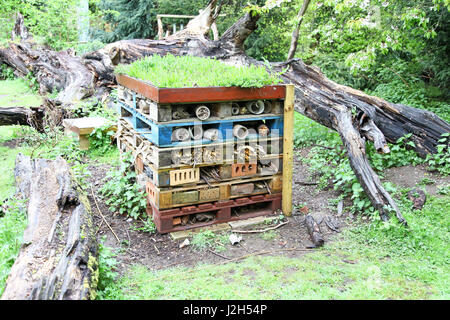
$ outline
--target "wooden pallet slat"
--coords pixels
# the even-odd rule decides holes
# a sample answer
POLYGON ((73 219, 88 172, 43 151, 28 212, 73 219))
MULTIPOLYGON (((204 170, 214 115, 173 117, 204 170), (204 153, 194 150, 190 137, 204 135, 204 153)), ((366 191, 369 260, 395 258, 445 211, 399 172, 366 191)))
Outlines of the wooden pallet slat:
POLYGON ((286 90, 285 85, 273 85, 260 88, 221 87, 207 87, 185 88, 159 88, 143 81, 126 75, 119 75, 116 75, 117 83, 128 88, 158 103, 166 104, 177 103, 208 102, 214 102, 240 100, 275 99, 284 98, 286 90))
POLYGON ((161 188, 156 186, 150 181, 146 181, 146 192, 148 200, 158 209, 166 209, 188 205, 220 199, 221 200, 233 199, 247 195, 267 194, 281 192, 282 188, 282 176, 280 174, 273 176, 257 177, 224 181, 208 184, 200 184, 188 186, 161 188), (211 189, 216 189, 213 193, 211 189))
POLYGON ((152 217, 159 233, 164 233, 185 230, 221 223, 239 220, 247 218, 276 214, 277 210, 281 208, 282 197, 280 192, 276 194, 269 194, 238 198, 229 200, 206 203, 165 210, 159 209, 149 202, 147 208, 147 214, 152 217), (190 223, 192 218, 199 214, 206 214, 211 215, 211 220, 203 222, 190 223))
POLYGON ((119 102, 118 105, 121 117, 129 121, 132 125, 134 130, 139 134, 157 146, 162 147, 185 146, 210 144, 215 142, 232 140, 240 141, 233 136, 233 128, 235 124, 245 123, 243 124, 253 123, 255 133, 250 133, 244 140, 256 139, 260 137, 256 132, 257 123, 264 121, 270 131, 268 137, 281 137, 283 134, 283 117, 279 115, 275 116, 249 117, 245 117, 221 120, 182 122, 163 124, 156 124, 144 115, 130 107, 124 104, 119 102), (213 141, 205 138, 193 140, 181 141, 172 141, 172 134, 175 129, 180 128, 190 128, 188 127, 201 126, 205 129, 218 129, 218 139, 213 141))

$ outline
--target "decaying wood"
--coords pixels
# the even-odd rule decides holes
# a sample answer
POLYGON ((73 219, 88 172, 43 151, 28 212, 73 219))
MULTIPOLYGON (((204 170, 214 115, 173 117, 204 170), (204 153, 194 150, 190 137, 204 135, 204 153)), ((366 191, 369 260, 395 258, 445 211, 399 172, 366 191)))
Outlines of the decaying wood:
POLYGON ((222 5, 222 1, 210 0, 206 8, 201 11, 199 15, 189 21, 185 29, 179 31, 165 38, 167 39, 184 39, 188 37, 195 37, 200 38, 206 40, 205 37, 206 35, 211 29, 212 24, 214 23, 220 12, 222 5))
MULTIPOLYGON (((285 71, 282 76, 284 82, 294 84, 296 97, 295 110, 339 133, 347 152, 351 166, 369 198, 385 221, 393 212, 402 223, 406 223, 393 200, 383 187, 377 174, 373 171, 367 158, 365 146, 366 141, 372 141, 378 152, 386 153, 390 152, 387 142, 393 142, 407 134, 412 134, 411 139, 415 144, 414 150, 422 156, 436 152, 437 141, 442 134, 450 131, 450 125, 431 112, 389 102, 362 92, 336 83, 323 76, 319 69, 306 65, 301 59, 292 59, 285 62, 272 64, 273 71, 285 71)), ((228 63, 238 65, 264 65, 263 63, 247 56, 244 50, 244 43, 248 36, 256 29, 260 15, 254 12, 248 12, 226 31, 218 41, 210 41, 199 35, 195 36, 179 33, 176 38, 160 40, 124 40, 109 44, 102 49, 86 54, 82 58, 76 57, 65 51, 58 53, 33 45, 29 41, 24 43, 11 43, 7 49, 0 49, 0 61, 25 74, 30 70, 36 75, 43 91, 51 92, 53 88, 62 89, 56 100, 63 105, 90 95, 104 97, 112 87, 116 85, 113 70, 118 63, 129 63, 145 56, 157 54, 191 55, 205 57, 214 57, 228 63)), ((217 1, 210 1, 211 9, 202 11, 205 18, 196 21, 203 21, 206 29, 216 15, 217 1)), ((25 31, 19 25, 15 29, 25 31)), ((17 24, 24 23, 18 19, 17 24)))
POLYGON ((305 218, 305 224, 308 232, 313 243, 316 247, 321 247, 324 243, 324 239, 319 227, 319 226, 315 220, 311 215, 307 215, 305 218))
POLYGON ((34 107, 30 108, 24 107, 0 107, 0 125, 24 125, 31 126, 35 128, 39 131, 43 131, 44 108, 40 107, 34 107))
POLYGON ((94 299, 98 275, 98 244, 94 233, 91 213, 88 201, 71 176, 68 164, 61 157, 55 160, 35 159, 19 154, 16 159, 15 175, 16 179, 16 198, 27 200, 26 210, 28 221, 28 225, 24 233, 23 242, 18 256, 11 269, 1 300, 57 300, 68 299, 73 300, 94 299))

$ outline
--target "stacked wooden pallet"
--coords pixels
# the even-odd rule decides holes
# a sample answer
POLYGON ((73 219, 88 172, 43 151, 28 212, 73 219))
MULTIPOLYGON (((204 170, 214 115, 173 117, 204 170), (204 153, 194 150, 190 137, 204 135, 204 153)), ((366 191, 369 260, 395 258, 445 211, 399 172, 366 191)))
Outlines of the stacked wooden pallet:
POLYGON ((245 90, 239 94, 231 94, 228 87, 219 95, 207 95, 213 88, 185 88, 184 95, 181 89, 170 96, 144 83, 136 83, 136 78, 118 77, 119 86, 118 93, 120 117, 118 129, 118 146, 121 152, 131 151, 135 158, 135 166, 139 180, 144 182, 148 200, 148 214, 152 216, 159 232, 164 233, 274 213, 281 205, 283 154, 284 106, 285 86, 268 86, 266 90, 245 90), (207 90, 190 96, 188 90, 201 89, 207 90), (156 91, 149 93, 149 88, 156 91))

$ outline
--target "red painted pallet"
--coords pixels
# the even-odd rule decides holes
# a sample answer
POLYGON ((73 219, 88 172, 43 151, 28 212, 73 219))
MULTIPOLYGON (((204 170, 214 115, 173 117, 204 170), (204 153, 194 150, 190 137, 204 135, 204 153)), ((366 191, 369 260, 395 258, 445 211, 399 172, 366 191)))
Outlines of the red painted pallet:
POLYGON ((280 99, 285 98, 287 88, 283 85, 272 85, 259 88, 222 87, 203 87, 181 88, 162 88, 156 87, 144 81, 118 73, 116 77, 118 84, 128 88, 158 103, 182 103, 205 102, 235 101, 244 100, 271 99, 280 99))
POLYGON ((276 210, 281 209, 281 202, 282 198, 281 193, 273 194, 260 195, 200 204, 165 210, 159 210, 149 201, 147 208, 147 214, 152 217, 157 229, 159 233, 165 233, 190 229, 214 224, 246 219, 252 217, 274 214, 276 210), (204 214, 206 213, 213 217, 213 219, 205 222, 190 223, 191 219, 198 214, 204 214), (186 222, 182 224, 183 219, 186 222))

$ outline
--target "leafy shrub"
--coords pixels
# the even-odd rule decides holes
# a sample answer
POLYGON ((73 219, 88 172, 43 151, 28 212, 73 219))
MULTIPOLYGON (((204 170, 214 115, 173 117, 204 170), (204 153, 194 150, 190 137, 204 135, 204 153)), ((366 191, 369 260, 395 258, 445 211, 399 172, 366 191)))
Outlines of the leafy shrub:
MULTIPOLYGON (((331 186, 336 190, 341 191, 341 198, 349 197, 352 201, 351 211, 356 212, 360 212, 373 215, 375 211, 353 171, 349 163, 346 151, 342 144, 341 140, 337 136, 327 141, 318 141, 311 150, 309 156, 302 160, 309 165, 309 170, 318 176, 319 188, 326 188, 331 186)), ((378 154, 372 144, 368 143, 366 147, 368 158, 373 168, 380 172, 387 168, 406 165, 423 163, 423 160, 412 150, 407 149, 407 147, 414 147, 412 141, 408 140, 411 136, 410 134, 398 139, 397 144, 389 144, 392 153, 387 154, 378 154)), ((387 192, 395 192, 396 188, 387 181, 383 185, 387 192)))
POLYGON ((13 80, 15 79, 14 70, 10 67, 5 64, 0 64, 0 80, 13 80))
POLYGON ((450 175, 450 150, 449 146, 450 138, 450 133, 446 133, 441 136, 442 138, 437 141, 441 144, 437 144, 437 153, 433 154, 429 154, 425 160, 425 161, 429 166, 430 170, 434 171, 438 171, 440 173, 444 175, 450 175))
POLYGON ((99 245, 99 275, 97 287, 97 300, 110 299, 116 299, 120 294, 121 290, 117 283, 118 274, 116 271, 117 265, 118 263, 116 259, 117 253, 113 248, 108 247, 104 245, 104 238, 99 245))
POLYGON ((151 234, 156 232, 156 226, 153 220, 149 217, 148 216, 146 220, 142 220, 143 224, 143 226, 142 227, 138 227, 134 226, 134 230, 149 233, 151 234))
POLYGON ((420 158, 416 152, 410 148, 415 148, 414 142, 408 139, 413 135, 411 134, 407 134, 397 140, 395 144, 388 144, 391 152, 387 154, 381 154, 376 151, 372 143, 366 144, 367 153, 372 167, 376 170, 380 172, 387 168, 409 165, 413 165, 414 166, 418 164, 423 163, 424 160, 420 158))
POLYGON ((104 126, 94 129, 91 133, 89 137, 90 147, 96 150, 101 153, 106 153, 116 148, 112 144, 112 138, 115 132, 111 128, 111 124, 105 124, 104 126))
POLYGON ((123 160, 118 170, 110 170, 107 174, 105 179, 106 183, 100 188, 100 193, 106 198, 105 202, 109 207, 110 211, 117 211, 121 214, 125 214, 135 219, 139 218, 146 208, 146 204, 145 192, 142 191, 142 187, 136 183, 136 173, 130 169, 133 165, 132 155, 127 155, 123 160))

